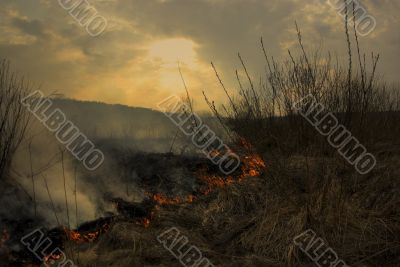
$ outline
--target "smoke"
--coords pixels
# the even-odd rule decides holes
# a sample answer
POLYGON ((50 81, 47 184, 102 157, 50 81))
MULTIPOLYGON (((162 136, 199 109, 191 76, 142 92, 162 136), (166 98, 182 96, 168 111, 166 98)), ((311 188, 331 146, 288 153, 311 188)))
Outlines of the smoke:
POLYGON ((115 197, 120 197, 127 201, 134 202, 140 202, 146 197, 140 183, 143 179, 127 164, 123 166, 124 158, 127 154, 134 155, 139 152, 133 148, 123 148, 114 141, 104 140, 95 140, 96 145, 104 152, 106 158, 101 167, 95 171, 89 171, 84 168, 83 164, 73 157, 68 150, 63 152, 63 163, 61 159, 61 151, 66 149, 59 144, 55 137, 37 125, 32 132, 35 137, 29 142, 25 142, 18 151, 13 162, 11 174, 8 178, 8 184, 1 186, 3 192, 0 198, 0 219, 19 221, 26 217, 35 220, 40 227, 52 228, 61 225, 73 228, 84 222, 93 220, 111 213, 115 211, 114 206, 106 200, 115 197), (33 172, 33 182, 31 171, 31 163, 33 172))
MULTIPOLYGON (((6 207, 11 205, 13 209, 19 210, 18 215, 7 214, 8 217, 18 219, 24 216, 36 219, 41 218, 45 224, 43 227, 55 227, 59 224, 67 226, 68 225, 74 226, 82 220, 92 219, 96 216, 96 211, 89 192, 85 189, 86 185, 81 183, 79 179, 79 167, 68 151, 63 152, 64 160, 62 164, 61 157, 61 150, 63 147, 59 145, 55 138, 44 131, 40 131, 42 134, 35 137, 30 144, 25 144, 18 152, 14 160, 11 173, 9 180, 18 185, 17 189, 25 194, 19 193, 15 200, 9 199, 3 199, 1 202, 1 207, 6 207), (76 217, 76 207, 75 198, 78 205, 78 221, 76 217), (75 180, 77 181, 76 186, 76 198, 75 195, 75 180), (32 180, 31 165, 32 163, 33 178, 32 180), (64 176, 65 178, 65 188, 64 185, 64 176), (35 205, 36 207, 36 217, 35 214, 35 205), (22 205, 23 209, 19 209, 22 205)), ((3 213, 0 218, 4 218, 3 213)))
POLYGON ((20 221, 24 218, 30 218, 42 227, 69 226, 73 228, 80 224, 115 212, 114 206, 106 199, 119 197, 132 202, 141 202, 146 196, 146 192, 160 192, 173 195, 186 195, 195 191, 195 178, 187 165, 190 160, 183 160, 163 154, 172 150, 174 153, 191 152, 191 141, 179 138, 174 140, 177 130, 162 113, 156 111, 70 100, 55 100, 54 105, 62 110, 66 115, 105 155, 105 160, 101 167, 95 171, 88 171, 68 151, 64 152, 63 162, 61 162, 61 150, 65 149, 47 129, 34 119, 27 138, 18 151, 13 161, 11 174, 6 185, 1 186, 3 193, 0 197, 0 219, 20 221))

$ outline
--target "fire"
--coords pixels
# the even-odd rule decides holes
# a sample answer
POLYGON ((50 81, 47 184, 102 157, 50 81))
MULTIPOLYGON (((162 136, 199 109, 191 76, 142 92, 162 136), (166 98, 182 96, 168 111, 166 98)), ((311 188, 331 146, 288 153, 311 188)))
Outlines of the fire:
POLYGON ((217 149, 213 149, 213 150, 209 152, 210 156, 212 157, 223 156, 223 154, 219 151, 217 149))
POLYGON ((261 174, 261 170, 265 169, 266 166, 264 162, 259 155, 254 154, 252 155, 241 158, 242 162, 243 163, 241 168, 242 172, 242 173, 241 177, 244 178, 248 176, 253 177, 259 176, 261 174))
POLYGON ((144 218, 139 224, 143 225, 145 228, 148 228, 150 225, 151 220, 148 218, 144 218))
POLYGON ((200 172, 199 170, 199 178, 205 182, 207 186, 208 187, 201 192, 206 195, 207 195, 212 192, 215 188, 221 188, 234 184, 235 180, 232 176, 225 177, 221 177, 216 175, 211 175, 207 174, 205 170, 201 170, 200 172))
POLYGON ((44 262, 47 263, 58 262, 56 261, 60 260, 61 256, 61 254, 50 254, 52 255, 45 256, 43 259, 44 262))
MULTIPOLYGON (((226 175, 210 174, 209 170, 206 167, 197 171, 196 175, 200 180, 204 182, 205 186, 196 193, 199 195, 207 195, 219 188, 223 188, 241 182, 247 178, 259 176, 265 168, 266 166, 261 157, 255 153, 251 145, 242 139, 240 142, 239 147, 247 151, 244 153, 236 153, 239 155, 245 155, 240 157, 241 164, 239 169, 232 174, 227 176, 226 175)), ((142 225, 143 227, 148 228, 159 210, 161 206, 179 205, 185 203, 191 204, 198 199, 198 195, 176 196, 168 196, 161 193, 145 193, 149 198, 155 202, 155 205, 152 209, 147 217, 136 220, 136 224, 142 225)), ((107 232, 111 226, 107 223, 105 223, 95 231, 87 233, 83 233, 78 230, 71 230, 65 227, 64 230, 69 240, 79 243, 90 243, 96 241, 102 233, 107 232)), ((51 261, 57 262, 60 259, 61 255, 47 255, 43 260, 47 263, 51 261)), ((9 238, 7 231, 4 231, 0 243, 0 249, 9 238)), ((217 156, 220 153, 217 151, 212 151, 213 155, 217 156)), ((116 207, 118 210, 120 203, 116 202, 116 207)))
POLYGON ((157 211, 160 209, 158 205, 156 205, 150 213, 151 214, 147 217, 140 220, 136 222, 136 224, 144 226, 146 228, 147 228, 151 225, 150 224, 154 217, 157 211))
MULTIPOLYGON (((242 182, 245 178, 259 176, 266 165, 260 156, 255 153, 251 145, 243 139, 240 139, 237 151, 237 155, 245 155, 240 157, 240 169, 236 171, 231 175, 227 176, 226 175, 210 174, 206 166, 196 172, 197 177, 206 185, 196 193, 199 195, 208 195, 216 189, 221 188, 242 182)), ((168 196, 162 193, 150 193, 148 192, 144 194, 150 199, 154 201, 155 205, 152 209, 147 217, 135 220, 135 223, 143 226, 147 228, 150 224, 158 210, 162 206, 179 205, 185 203, 190 204, 198 199, 198 195, 176 196, 168 196)), ((70 239, 79 242, 93 242, 98 238, 102 230, 84 235, 77 231, 73 231, 67 230, 70 239)), ((213 150, 211 153, 212 156, 218 156, 222 154, 217 150, 213 150)), ((117 211, 120 207, 121 203, 117 201, 115 203, 117 211)))
POLYGON ((66 228, 64 229, 69 239, 78 243, 84 243, 93 242, 97 240, 101 233, 107 232, 108 231, 110 227, 109 224, 104 224, 99 230, 85 234, 81 234, 79 231, 75 230, 70 230, 66 228))
MULTIPOLYGON (((207 169, 202 169, 197 172, 198 177, 206 184, 206 187, 200 190, 200 193, 207 196, 217 188, 222 188, 242 181, 246 178, 259 176, 266 165, 260 156, 253 152, 254 150, 252 146, 245 139, 239 139, 239 147, 245 150, 245 156, 240 157, 241 165, 239 174, 237 174, 226 176, 211 174, 207 173, 207 169)), ((183 197, 176 196, 174 197, 169 197, 161 193, 146 193, 148 197, 157 203, 150 216, 141 220, 137 223, 142 225, 147 228, 152 220, 156 212, 160 206, 172 205, 176 205, 184 203, 192 203, 197 199, 195 195, 190 195, 183 197)), ((217 156, 222 154, 218 150, 214 150, 209 153, 213 156, 217 156)))
POLYGON ((173 205, 178 205, 184 203, 192 203, 196 200, 196 196, 190 195, 183 197, 169 197, 160 193, 153 194, 149 193, 146 193, 146 195, 157 203, 151 212, 149 216, 138 221, 137 224, 142 225, 146 228, 150 226, 150 224, 154 217, 156 213, 160 208, 160 206, 173 205))
POLYGON ((209 187, 201 192, 206 195, 212 192, 216 188, 222 188, 233 184, 238 182, 242 182, 246 178, 260 176, 261 172, 266 166, 264 162, 260 156, 253 152, 253 147, 243 139, 240 140, 240 146, 244 148, 248 151, 248 155, 240 157, 241 163, 241 170, 240 174, 236 175, 225 176, 211 175, 207 173, 207 170, 199 170, 199 176, 209 187))
POLYGON ((191 195, 189 195, 185 197, 168 197, 160 193, 157 193, 149 196, 157 203, 162 206, 167 205, 177 205, 183 203, 191 203, 195 200, 195 196, 191 195))

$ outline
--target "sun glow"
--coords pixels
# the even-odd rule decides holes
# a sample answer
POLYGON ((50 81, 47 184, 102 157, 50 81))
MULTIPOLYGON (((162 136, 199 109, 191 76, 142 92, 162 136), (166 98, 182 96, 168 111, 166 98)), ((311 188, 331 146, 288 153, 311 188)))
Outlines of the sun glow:
POLYGON ((190 73, 198 71, 201 67, 201 63, 198 57, 196 50, 198 46, 194 41, 186 38, 170 38, 154 41, 147 46, 147 60, 152 66, 156 70, 153 77, 158 80, 158 84, 163 88, 170 90, 172 88, 177 88, 182 84, 178 69, 178 63, 186 77, 190 78, 190 73))
POLYGON ((179 62, 191 68, 196 68, 197 57, 196 50, 197 45, 191 40, 183 38, 172 38, 168 39, 161 40, 151 43, 148 49, 148 56, 154 61, 160 63, 165 67, 172 67, 176 68, 178 62, 179 62))

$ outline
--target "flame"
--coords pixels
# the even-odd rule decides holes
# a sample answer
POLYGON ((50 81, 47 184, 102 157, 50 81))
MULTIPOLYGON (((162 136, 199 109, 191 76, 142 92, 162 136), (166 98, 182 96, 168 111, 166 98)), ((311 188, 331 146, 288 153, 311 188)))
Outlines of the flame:
POLYGON ((81 234, 79 231, 75 230, 71 230, 66 228, 64 229, 69 239, 78 243, 88 243, 96 241, 99 238, 100 234, 108 231, 110 227, 109 224, 105 223, 101 228, 93 232, 90 232, 86 234, 81 234))
MULTIPOLYGON (((222 156, 220 157, 224 156, 221 151, 220 151, 216 149, 212 149, 209 153, 210 157, 214 158, 215 157, 222 156)), ((230 152, 232 151, 227 151, 230 152)))
POLYGON ((146 228, 149 227, 150 223, 150 219, 146 218, 145 218, 143 222, 143 223, 146 228))
MULTIPOLYGON (((266 167, 265 163, 259 155, 253 152, 254 150, 250 143, 243 139, 240 139, 239 142, 240 147, 244 148, 248 152, 247 155, 240 157, 241 163, 241 170, 240 174, 236 175, 224 176, 212 175, 208 174, 206 169, 203 169, 198 172, 200 179, 204 181, 208 186, 207 188, 201 192, 206 195, 212 192, 216 188, 222 188, 233 184, 238 182, 242 182, 246 178, 251 177, 255 177, 260 175, 262 170, 266 167)), ((219 153, 218 151, 214 151, 211 153, 219 153)))
POLYGON ((247 176, 254 177, 258 176, 261 174, 261 170, 265 169, 266 166, 264 162, 259 155, 255 154, 241 158, 242 162, 243 163, 241 168, 242 172, 243 173, 239 176, 242 178, 249 177, 247 176))
POLYGON ((184 203, 192 203, 196 200, 196 196, 190 195, 183 197, 169 197, 160 193, 153 194, 151 193, 145 193, 146 195, 157 203, 153 209, 148 217, 141 219, 135 223, 142 225, 146 228, 148 228, 156 213, 160 208, 160 206, 174 205, 178 205, 184 203))
POLYGON ((62 254, 52 254, 45 256, 43 259, 44 262, 50 264, 50 263, 52 264, 58 261, 59 259, 60 261, 61 255, 62 254))
POLYGON ((158 205, 162 206, 167 205, 176 205, 184 203, 192 203, 196 198, 195 196, 191 195, 189 195, 185 197, 178 197, 180 196, 174 197, 169 197, 164 195, 160 193, 155 193, 157 194, 146 194, 149 195, 158 205))
MULTIPOLYGON (((253 152, 254 150, 250 143, 243 139, 239 139, 239 147, 246 150, 246 153, 237 153, 240 154, 245 154, 245 156, 240 157, 241 163, 240 172, 236 172, 232 175, 226 176, 213 174, 209 174, 206 168, 200 170, 196 173, 200 180, 204 182, 206 186, 197 193, 205 195, 209 194, 218 188, 221 188, 241 182, 246 178, 259 176, 266 165, 260 156, 253 152)), ((190 204, 197 200, 197 197, 193 195, 169 197, 161 193, 144 193, 156 203, 155 207, 151 210, 150 215, 144 218, 137 220, 136 223, 145 227, 145 228, 149 227, 155 215, 160 208, 160 206, 177 205, 184 203, 188 203, 190 204)), ((79 243, 96 241, 102 231, 101 229, 97 231, 83 235, 77 231, 73 231, 67 230, 70 239, 79 243)), ((209 153, 213 156, 223 156, 220 151, 214 150, 209 153)), ((119 204, 117 201, 115 204, 117 209, 119 204)))
POLYGON ((159 211, 160 207, 161 206, 156 205, 150 213, 151 214, 147 217, 140 220, 136 222, 136 224, 144 226, 146 228, 147 228, 151 225, 150 224, 154 217, 157 211, 159 211))
MULTIPOLYGON (((246 155, 240 158, 241 162, 240 173, 228 176, 221 176, 213 174, 211 175, 207 173, 207 169, 202 169, 197 172, 198 176, 207 186, 199 191, 204 195, 208 195, 217 188, 222 188, 242 181, 246 178, 259 176, 262 171, 266 167, 265 163, 259 155, 253 152, 254 150, 250 143, 249 143, 244 139, 239 139, 239 147, 243 148, 247 151, 246 155)), ((145 193, 148 197, 154 200, 157 204, 151 212, 151 215, 137 222, 147 228, 152 220, 156 211, 158 210, 160 206, 172 205, 176 205, 184 203, 192 203, 197 200, 197 197, 193 195, 189 195, 185 197, 169 197, 160 193, 145 193)), ((213 156, 222 156, 220 151, 214 150, 209 153, 213 156)))
MULTIPOLYGON (((75 230, 71 230, 65 227, 64 230, 69 240, 73 241, 79 244, 83 243, 87 243, 96 241, 100 235, 100 234, 108 231, 110 227, 109 224, 105 223, 99 230, 85 234, 81 234, 79 231, 75 230)), ((59 261, 62 256, 62 254, 57 254, 53 253, 55 254, 50 254, 44 257, 43 261, 48 264, 52 264, 58 261, 59 261)))

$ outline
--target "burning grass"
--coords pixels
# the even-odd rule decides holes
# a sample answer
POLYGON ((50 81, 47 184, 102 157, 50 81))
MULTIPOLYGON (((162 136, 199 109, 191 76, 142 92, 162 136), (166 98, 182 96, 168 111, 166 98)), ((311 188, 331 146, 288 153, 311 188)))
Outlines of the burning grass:
POLYGON ((106 233, 109 229, 110 225, 106 223, 100 227, 100 229, 90 232, 83 234, 76 230, 70 230, 66 228, 65 229, 66 235, 68 236, 69 240, 73 241, 79 244, 80 243, 93 242, 97 240, 99 238, 100 234, 106 233))
POLYGON ((399 171, 388 166, 399 162, 399 158, 387 159, 395 161, 378 166, 378 170, 368 178, 352 177, 350 170, 337 159, 293 157, 287 160, 286 168, 271 167, 264 175, 251 177, 239 183, 234 183, 224 187, 216 187, 214 191, 197 199, 192 203, 185 202, 172 205, 160 205, 159 210, 154 214, 149 228, 127 221, 116 222, 90 249, 80 251, 80 266, 180 266, 179 262, 157 242, 156 238, 165 228, 176 227, 217 266, 314 266, 312 262, 294 245, 293 238, 308 228, 314 229, 350 266, 398 266, 400 251, 400 230, 398 205, 400 201, 397 189, 387 190, 387 188, 398 188, 399 171), (278 172, 288 186, 284 191, 274 180, 278 172), (308 176, 297 166, 308 163, 308 176), (305 190, 302 184, 314 183, 305 190), (341 180, 341 175, 348 177, 347 181, 341 180), (353 178, 358 178, 357 184, 352 184, 353 178), (318 185, 320 180, 325 180, 323 186, 318 185), (323 161, 326 167, 320 168, 323 161), (372 188, 376 193, 371 196, 372 188))
MULTIPOLYGON (((179 262, 157 242, 156 237, 168 227, 176 227, 216 266, 314 266, 314 264, 293 242, 294 237, 311 228, 350 266, 400 266, 400 174, 397 168, 400 164, 400 150, 398 146, 398 122, 399 98, 392 99, 385 85, 374 82, 375 73, 378 57, 373 56, 372 70, 369 74, 365 62, 360 62, 361 73, 354 74, 341 67, 333 67, 330 56, 322 66, 319 56, 310 61, 302 43, 300 30, 298 31, 301 54, 296 58, 289 54, 290 59, 286 65, 281 66, 265 54, 269 70, 267 77, 269 83, 256 90, 241 58, 251 88, 245 89, 240 82, 241 95, 235 103, 226 91, 231 103, 225 110, 227 118, 220 118, 235 134, 246 138, 240 139, 235 152, 242 156, 240 169, 228 176, 223 176, 208 162, 183 156, 165 155, 123 155, 121 166, 129 172, 136 170, 139 176, 148 179, 139 181, 145 190, 146 200, 141 203, 130 203, 119 198, 112 199, 117 214, 108 219, 94 222, 75 230, 66 230, 65 252, 80 266, 180 266, 179 262), (374 145, 374 152, 379 162, 373 171, 365 175, 360 175, 331 149, 324 139, 312 130, 307 123, 293 112, 293 103, 310 92, 322 97, 321 102, 333 112, 367 145, 374 145), (249 142, 256 145, 257 152, 265 153, 261 158, 249 142), (178 173, 186 179, 172 179, 178 173), (385 149, 379 148, 383 141, 385 149)), ((213 102, 208 102, 215 115, 220 116, 213 102)), ((0 248, 4 246, 7 235, 3 235, 0 248)), ((349 55, 351 60, 351 46, 349 42, 349 55)))
MULTIPOLYGON (((256 153, 249 153, 241 158, 241 167, 233 174, 229 176, 219 175, 205 165, 194 172, 201 186, 192 194, 177 196, 168 196, 163 193, 146 193, 146 199, 141 203, 131 203, 119 198, 111 198, 107 200, 114 204, 115 208, 119 215, 101 219, 92 222, 88 222, 80 226, 75 231, 64 227, 65 239, 64 243, 66 250, 70 252, 70 257, 74 258, 79 250, 86 248, 83 252, 84 255, 88 244, 92 247, 98 247, 97 243, 101 244, 101 239, 105 236, 112 235, 115 231, 109 229, 117 227, 123 222, 129 224, 133 227, 150 231, 157 228, 157 224, 159 224, 159 219, 165 212, 192 206, 195 207, 204 202, 204 199, 212 199, 216 195, 218 191, 236 184, 242 183, 246 180, 257 176, 261 174, 265 168, 265 164, 261 158, 256 153), (156 227, 152 226, 156 223, 156 227)), ((56 261, 60 259, 60 255, 49 255, 44 258, 44 262, 56 261)))
MULTIPOLYGON (((197 187, 208 191, 199 191, 189 195, 169 196, 164 193, 148 193, 148 199, 141 203, 131 203, 118 198, 109 200, 115 205, 118 215, 86 223, 75 230, 64 229, 60 234, 68 234, 62 250, 79 266, 180 266, 179 261, 175 258, 158 243, 156 237, 167 228, 176 227, 216 266, 314 266, 312 262, 293 244, 293 238, 307 229, 312 229, 330 245, 345 262, 352 266, 397 266, 400 254, 399 189, 399 172, 394 166, 399 166, 400 158, 396 153, 388 154, 372 173, 365 176, 359 175, 347 165, 343 163, 341 158, 292 156, 287 158, 271 159, 266 163, 256 154, 249 153, 242 157, 243 163, 239 171, 230 177, 218 176, 210 170, 197 170, 198 177, 206 186, 197 187)), ((58 255, 49 255, 46 260, 57 259, 58 255)))

